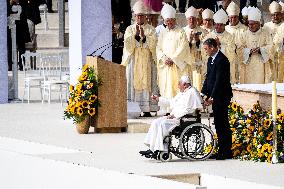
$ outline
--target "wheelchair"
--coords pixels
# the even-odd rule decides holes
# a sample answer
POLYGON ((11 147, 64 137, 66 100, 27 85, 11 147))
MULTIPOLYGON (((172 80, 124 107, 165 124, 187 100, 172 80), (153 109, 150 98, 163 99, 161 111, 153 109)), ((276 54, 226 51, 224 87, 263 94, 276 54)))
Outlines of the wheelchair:
POLYGON ((209 126, 201 123, 201 115, 200 111, 197 111, 193 114, 188 114, 184 116, 180 119, 180 124, 171 131, 168 136, 164 137, 164 143, 166 143, 168 147, 168 152, 155 152, 155 159, 159 160, 163 162, 170 161, 172 158, 172 154, 179 158, 183 159, 194 160, 205 160, 211 156, 216 146, 216 141, 214 137, 214 134, 210 127, 210 117, 207 113, 209 124, 209 126))

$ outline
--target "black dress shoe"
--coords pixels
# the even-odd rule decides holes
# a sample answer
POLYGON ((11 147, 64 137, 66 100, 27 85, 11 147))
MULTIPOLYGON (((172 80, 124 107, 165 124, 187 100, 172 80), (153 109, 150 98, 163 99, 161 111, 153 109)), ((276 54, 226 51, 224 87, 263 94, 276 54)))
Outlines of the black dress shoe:
POLYGON ((171 113, 167 113, 163 116, 169 116, 170 114, 171 113))
POLYGON ((151 113, 149 112, 144 112, 142 117, 152 117, 151 113))
POLYGON ((139 152, 142 156, 145 155, 149 155, 153 153, 150 149, 149 150, 143 151, 139 151, 139 152))
POLYGON ((216 159, 217 157, 217 155, 216 154, 212 154, 208 159, 216 159))

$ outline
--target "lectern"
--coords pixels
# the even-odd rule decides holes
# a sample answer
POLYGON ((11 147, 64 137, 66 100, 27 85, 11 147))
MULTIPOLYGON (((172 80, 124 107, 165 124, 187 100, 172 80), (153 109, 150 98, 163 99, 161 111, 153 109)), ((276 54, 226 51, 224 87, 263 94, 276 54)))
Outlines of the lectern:
POLYGON ((89 66, 93 66, 102 82, 102 84, 98 89, 98 98, 101 105, 98 109, 95 120, 91 125, 95 127, 95 132, 123 132, 127 130, 127 90, 126 73, 125 66, 120 65, 103 59, 98 57, 88 56, 87 55, 86 62, 89 66))

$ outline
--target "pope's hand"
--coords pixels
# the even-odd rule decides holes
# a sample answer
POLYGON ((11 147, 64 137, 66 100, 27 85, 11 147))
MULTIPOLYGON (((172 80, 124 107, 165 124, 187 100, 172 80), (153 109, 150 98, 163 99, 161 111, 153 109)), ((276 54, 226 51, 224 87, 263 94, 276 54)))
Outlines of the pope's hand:
POLYGON ((152 100, 159 101, 159 96, 157 95, 153 95, 151 96, 152 100))
POLYGON ((173 115, 169 115, 168 114, 167 119, 174 119, 176 117, 173 115))

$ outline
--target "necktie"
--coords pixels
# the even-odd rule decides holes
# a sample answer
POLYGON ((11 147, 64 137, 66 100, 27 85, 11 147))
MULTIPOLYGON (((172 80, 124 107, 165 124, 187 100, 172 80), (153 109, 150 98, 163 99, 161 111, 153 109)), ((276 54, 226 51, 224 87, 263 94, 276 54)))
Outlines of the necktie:
POLYGON ((208 60, 208 64, 212 64, 212 62, 213 58, 211 57, 209 57, 208 60))

